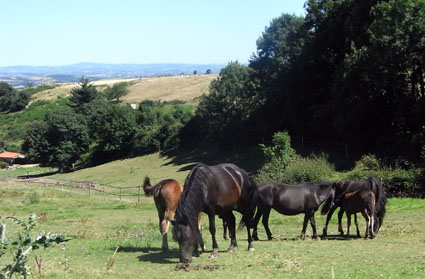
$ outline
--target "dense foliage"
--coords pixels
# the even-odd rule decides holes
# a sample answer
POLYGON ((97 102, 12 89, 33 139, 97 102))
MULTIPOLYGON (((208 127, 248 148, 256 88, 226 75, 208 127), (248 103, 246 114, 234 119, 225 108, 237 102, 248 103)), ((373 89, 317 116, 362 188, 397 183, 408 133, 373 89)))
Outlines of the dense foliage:
POLYGON ((45 166, 56 167, 61 171, 67 171, 77 168, 102 163, 128 156, 132 156, 154 152, 159 150, 173 148, 178 145, 179 140, 177 136, 179 131, 189 120, 193 114, 190 106, 180 105, 168 105, 160 102, 148 101, 142 101, 136 111, 125 104, 116 104, 116 98, 107 100, 105 95, 101 94, 89 80, 82 78, 80 86, 72 89, 70 98, 66 105, 60 107, 62 112, 57 114, 57 110, 44 114, 42 118, 27 125, 22 149, 30 160, 41 164, 45 166))
POLYGON ((290 134, 353 145, 364 153, 371 152, 384 154, 388 157, 404 157, 410 160, 419 160, 424 149, 425 103, 425 2, 421 0, 402 1, 398 0, 379 1, 375 0, 360 1, 350 0, 308 0, 306 4, 306 14, 305 18, 285 14, 271 21, 257 42, 257 51, 247 67, 233 62, 223 69, 218 80, 211 87, 210 94, 202 97, 194 119, 186 130, 190 134, 205 142, 212 141, 218 144, 231 143, 256 143, 270 140, 275 131, 287 130, 290 134))
POLYGON ((0 112, 6 113, 19 111, 23 109, 28 105, 30 98, 29 94, 24 93, 26 92, 17 91, 7 83, 3 82, 0 82, 0 112))

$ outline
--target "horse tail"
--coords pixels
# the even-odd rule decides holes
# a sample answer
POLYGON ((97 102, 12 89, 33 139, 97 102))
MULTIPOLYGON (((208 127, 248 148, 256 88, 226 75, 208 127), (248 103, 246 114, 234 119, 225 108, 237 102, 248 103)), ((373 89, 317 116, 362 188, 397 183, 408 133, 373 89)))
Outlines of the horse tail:
POLYGON ((374 192, 376 197, 376 201, 375 210, 378 221, 378 231, 382 224, 386 213, 386 205, 387 201, 386 194, 384 188, 382 184, 382 181, 375 178, 374 177, 371 181, 374 187, 374 192))
POLYGON ((330 209, 334 206, 335 194, 335 187, 334 189, 335 184, 332 184, 332 188, 329 195, 321 209, 321 215, 324 215, 328 213, 330 209))
POLYGON ((145 176, 143 186, 142 186, 146 196, 152 196, 156 195, 159 191, 159 190, 162 185, 163 184, 159 183, 153 186, 151 185, 150 178, 147 176, 145 176))
POLYGON ((252 225, 252 221, 254 217, 256 209, 257 209, 259 196, 258 195, 258 187, 252 178, 248 175, 248 192, 249 190, 248 196, 249 198, 244 202, 245 214, 244 213, 241 219, 237 230, 240 231, 247 223, 251 229, 252 225))

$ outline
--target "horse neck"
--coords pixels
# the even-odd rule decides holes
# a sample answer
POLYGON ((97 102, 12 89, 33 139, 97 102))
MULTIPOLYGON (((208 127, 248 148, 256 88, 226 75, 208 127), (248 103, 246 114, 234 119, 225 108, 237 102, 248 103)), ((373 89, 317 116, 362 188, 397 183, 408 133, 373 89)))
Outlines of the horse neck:
POLYGON ((192 228, 198 228, 198 214, 202 211, 203 201, 203 192, 204 188, 201 182, 201 185, 198 184, 205 179, 205 174, 200 168, 205 165, 197 165, 190 173, 186 179, 180 199, 177 206, 175 217, 176 220, 180 220, 186 218, 192 228))

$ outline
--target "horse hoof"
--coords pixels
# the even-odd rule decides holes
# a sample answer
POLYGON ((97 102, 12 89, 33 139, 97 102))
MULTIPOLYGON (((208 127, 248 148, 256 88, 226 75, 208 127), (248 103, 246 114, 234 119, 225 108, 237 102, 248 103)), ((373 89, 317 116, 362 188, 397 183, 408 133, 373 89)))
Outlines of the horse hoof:
POLYGON ((217 259, 218 257, 218 253, 213 253, 208 257, 211 259, 217 259))
POLYGON ((253 247, 251 247, 249 248, 248 249, 249 252, 254 252, 255 250, 255 248, 253 247))
POLYGON ((227 250, 228 253, 231 253, 235 252, 235 248, 233 247, 229 247, 227 250))
POLYGON ((313 238, 317 240, 321 240, 320 236, 314 236, 313 238))

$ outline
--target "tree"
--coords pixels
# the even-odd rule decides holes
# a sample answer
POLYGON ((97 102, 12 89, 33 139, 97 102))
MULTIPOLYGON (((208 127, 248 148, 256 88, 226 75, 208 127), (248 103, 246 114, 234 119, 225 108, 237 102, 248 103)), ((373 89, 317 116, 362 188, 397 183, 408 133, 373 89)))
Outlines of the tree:
POLYGON ((3 82, 0 82, 0 112, 16 112, 24 109, 28 104, 30 100, 30 96, 29 95, 22 92, 17 91, 7 83, 3 82))
POLYGON ((90 103, 92 101, 99 97, 100 95, 96 88, 93 84, 91 84, 90 80, 86 78, 83 76, 80 81, 79 84, 80 87, 76 87, 71 90, 71 95, 69 98, 70 104, 68 105, 72 108, 77 112, 81 111, 84 104, 90 103))
POLYGON ((130 154, 132 150, 134 138, 137 126, 136 123, 136 116, 134 110, 127 106, 117 105, 112 105, 108 107, 105 115, 103 116, 101 125, 98 132, 99 136, 97 140, 96 149, 93 155, 99 158, 93 158, 96 162, 109 161, 109 160, 121 158, 130 154))
POLYGON ((250 139, 250 137, 244 137, 243 133, 252 131, 243 129, 245 124, 250 121, 251 112, 256 108, 258 104, 255 93, 256 84, 251 79, 252 69, 249 68, 237 62, 231 62, 226 67, 221 70, 218 78, 210 83, 210 93, 200 97, 200 102, 195 112, 197 119, 196 123, 192 121, 190 125, 195 124, 199 126, 190 128, 196 130, 205 132, 204 139, 211 140, 220 140, 224 143, 229 144, 233 144, 240 139, 250 139))
POLYGON ((106 98, 111 101, 115 99, 116 103, 120 103, 120 98, 128 94, 128 92, 129 94, 128 83, 124 82, 119 82, 121 83, 116 83, 111 87, 106 88, 105 91, 106 98))
POLYGON ((74 167, 73 165, 81 159, 81 155, 88 151, 89 143, 89 133, 85 119, 71 110, 65 110, 60 113, 47 113, 43 122, 37 122, 30 126, 27 130, 22 147, 32 161, 41 163, 42 165, 59 168, 61 172, 72 170, 74 167))

